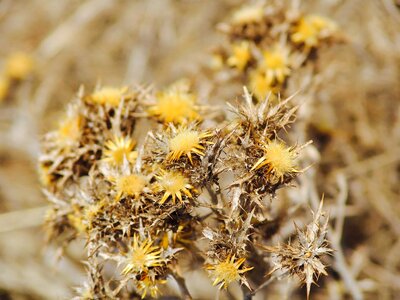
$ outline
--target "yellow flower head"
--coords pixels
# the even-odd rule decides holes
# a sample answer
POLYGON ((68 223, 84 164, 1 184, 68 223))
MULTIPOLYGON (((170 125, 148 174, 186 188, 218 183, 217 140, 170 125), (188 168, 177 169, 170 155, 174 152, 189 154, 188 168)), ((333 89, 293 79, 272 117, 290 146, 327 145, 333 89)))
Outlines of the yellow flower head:
POLYGON ((141 294, 141 298, 144 299, 149 293, 152 298, 156 298, 160 295, 159 286, 166 283, 166 280, 153 280, 148 276, 147 276, 139 281, 138 280, 137 287, 138 290, 141 294))
POLYGON ((146 185, 146 179, 142 175, 138 174, 131 174, 127 175, 121 175, 116 177, 110 178, 115 186, 117 192, 116 199, 117 201, 126 196, 134 197, 136 199, 139 197, 146 185))
POLYGON ((21 52, 16 52, 8 57, 5 68, 5 73, 9 78, 17 80, 22 80, 26 78, 33 70, 34 66, 34 62, 31 56, 25 53, 21 52))
POLYGON ((255 23, 260 21, 263 19, 264 13, 263 7, 258 5, 255 5, 251 6, 245 6, 234 12, 233 16, 232 17, 232 23, 235 24, 241 25, 242 24, 251 23, 255 23))
POLYGON ((278 141, 274 140, 262 145, 262 147, 265 153, 264 156, 259 159, 252 168, 251 170, 257 170, 267 165, 267 173, 271 173, 279 179, 282 179, 284 175, 289 173, 298 172, 298 171, 295 167, 295 159, 297 155, 291 147, 287 147, 282 143, 278 141))
POLYGON ((57 131, 57 135, 58 141, 61 145, 67 146, 72 144, 78 140, 81 134, 81 128, 82 120, 80 116, 75 114, 69 114, 65 119, 60 122, 59 127, 57 131))
POLYGON ((147 272, 149 268, 161 266, 165 263, 165 259, 162 259, 161 256, 162 249, 157 246, 152 246, 153 242, 148 239, 146 239, 143 241, 140 240, 138 235, 135 234, 133 238, 133 242, 130 248, 128 256, 128 262, 125 267, 122 271, 121 274, 125 276, 130 275, 135 275, 143 272, 147 272))
POLYGON ((73 211, 68 214, 67 217, 69 222, 75 229, 79 234, 85 233, 87 231, 87 227, 85 223, 84 216, 81 209, 78 205, 73 205, 72 207, 73 211))
POLYGON ((279 88, 275 86, 271 86, 271 82, 267 81, 266 73, 258 69, 257 69, 250 74, 249 83, 249 87, 250 91, 254 94, 259 101, 262 101, 266 99, 269 94, 275 95, 279 93, 279 88))
POLYGON ((0 103, 5 99, 9 91, 10 83, 8 79, 8 78, 1 76, 0 79, 0 103))
POLYGON ((279 83, 283 83, 285 79, 290 73, 290 57, 288 48, 277 45, 269 50, 264 50, 263 55, 264 61, 263 59, 262 67, 265 68, 266 76, 266 80, 271 84, 276 81, 279 83))
POLYGON ((240 258, 235 261, 235 256, 228 256, 226 260, 218 263, 218 264, 208 266, 207 269, 210 270, 210 275, 214 280, 213 284, 214 286, 219 284, 219 288, 228 288, 229 284, 235 281, 243 280, 242 274, 254 268, 251 267, 241 268, 241 265, 245 262, 245 258, 240 258))
POLYGON ((188 182, 190 181, 178 172, 161 170, 158 175, 156 175, 157 182, 156 185, 156 191, 164 191, 164 194, 162 198, 159 202, 161 204, 165 203, 166 200, 171 197, 174 204, 177 197, 182 204, 183 202, 182 193, 186 195, 187 197, 191 198, 193 197, 190 191, 194 187, 188 182))
POLYGON ((185 122, 199 119, 198 109, 195 104, 196 98, 193 94, 189 92, 188 86, 186 83, 178 82, 165 91, 158 94, 156 98, 157 103, 149 108, 149 114, 156 117, 161 121, 165 123, 171 123, 180 124, 185 122))
POLYGON ((247 65, 251 58, 250 46, 249 42, 245 41, 243 41, 240 43, 232 46, 232 55, 228 58, 227 63, 229 66, 237 68, 239 71, 243 71, 247 65))
POLYGON ((189 160, 193 165, 192 157, 192 153, 196 154, 200 156, 204 156, 204 146, 202 146, 203 140, 213 135, 208 132, 200 132, 185 126, 184 127, 179 128, 172 138, 170 138, 168 142, 169 146, 169 152, 167 156, 167 160, 177 160, 183 156, 181 155, 186 155, 189 159, 189 160))
POLYGON ((108 104, 109 105, 113 107, 117 107, 119 104, 121 100, 126 94, 128 90, 128 87, 117 88, 113 87, 103 87, 93 93, 89 96, 89 100, 94 103, 104 105, 108 104))
POLYGON ((113 165, 121 165, 126 158, 129 162, 133 162, 137 157, 137 152, 133 150, 135 143, 131 138, 127 137, 122 137, 114 136, 113 139, 107 141, 104 148, 103 153, 103 160, 113 165))
POLYGON ((308 47, 316 47, 321 39, 325 38, 331 35, 337 28, 336 24, 332 21, 326 18, 320 16, 314 15, 309 15, 300 19, 299 23, 295 27, 291 36, 292 41, 296 43, 303 44, 308 47))

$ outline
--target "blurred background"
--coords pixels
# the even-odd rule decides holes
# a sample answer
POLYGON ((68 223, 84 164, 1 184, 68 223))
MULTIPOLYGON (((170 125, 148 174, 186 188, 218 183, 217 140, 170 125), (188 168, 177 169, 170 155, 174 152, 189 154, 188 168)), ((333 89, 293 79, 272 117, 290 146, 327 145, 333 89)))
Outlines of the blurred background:
MULTIPOLYGON (((142 84, 160 86, 168 84, 181 77, 195 74, 210 61, 212 48, 223 43, 225 37, 214 28, 230 15, 230 11, 247 1, 234 0, 60 0, 56 1, 34 0, 0 0, 0 97, 0 299, 63 299, 72 297, 72 287, 77 286, 85 275, 80 261, 84 244, 79 241, 72 243, 62 258, 56 245, 45 245, 45 233, 41 226, 48 203, 41 191, 36 167, 41 135, 55 126, 67 103, 82 85, 90 91, 99 83, 116 86, 142 84), (7 69, 11 63, 17 64, 16 74, 11 74, 12 80, 5 80, 7 69)), ((329 194, 335 186, 334 179, 339 172, 345 176, 347 199, 345 206, 343 232, 341 243, 346 260, 366 299, 399 299, 400 281, 400 37, 400 3, 393 0, 308 0, 300 3, 306 13, 318 13, 329 17, 339 24, 347 42, 323 54, 323 72, 309 123, 313 124, 305 135, 313 140, 320 153, 320 163, 316 166, 318 191, 329 194)), ((346 297, 340 277, 331 273, 315 294, 315 299, 340 299, 346 297)))

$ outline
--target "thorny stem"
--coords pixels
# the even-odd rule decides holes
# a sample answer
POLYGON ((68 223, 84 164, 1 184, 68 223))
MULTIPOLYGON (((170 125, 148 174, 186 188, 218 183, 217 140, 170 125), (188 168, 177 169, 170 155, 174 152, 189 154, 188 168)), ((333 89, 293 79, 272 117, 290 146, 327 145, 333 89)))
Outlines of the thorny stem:
POLYGON ((243 296, 243 300, 251 300, 253 295, 252 291, 247 288, 246 286, 242 285, 241 288, 243 296))
POLYGON ((182 295, 182 299, 187 300, 191 300, 192 298, 187 287, 185 283, 185 279, 182 277, 176 274, 172 275, 172 276, 175 280, 178 285, 180 291, 182 295))
POLYGON ((259 286, 259 287, 252 292, 252 295, 254 295, 261 290, 266 287, 272 282, 276 279, 276 276, 271 276, 270 278, 265 281, 260 285, 259 286))
MULTIPOLYGON (((338 271, 342 278, 349 292, 355 300, 360 300, 364 299, 363 295, 359 287, 348 266, 344 257, 343 251, 341 247, 340 240, 335 238, 342 236, 337 233, 337 231, 334 235, 332 227, 328 225, 328 230, 327 234, 332 246, 335 250, 334 255, 334 268, 338 271)), ((313 210, 317 211, 319 204, 319 199, 315 184, 314 176, 314 172, 309 171, 309 193, 311 204, 313 210)), ((340 216, 337 217, 340 218, 340 216)))

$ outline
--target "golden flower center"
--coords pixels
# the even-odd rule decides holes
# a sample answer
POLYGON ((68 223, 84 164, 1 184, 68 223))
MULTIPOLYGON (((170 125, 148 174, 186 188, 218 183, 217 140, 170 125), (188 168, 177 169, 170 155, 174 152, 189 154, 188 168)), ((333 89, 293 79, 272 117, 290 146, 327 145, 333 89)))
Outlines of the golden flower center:
POLYGON ((235 264, 229 261, 225 262, 222 262, 215 266, 214 274, 216 278, 218 278, 222 281, 226 282, 228 284, 234 281, 236 281, 240 279, 240 275, 239 271, 235 265, 235 264))
POLYGON ((284 55, 283 54, 276 51, 274 52, 268 52, 264 54, 264 57, 267 68, 276 70, 277 69, 281 69, 286 67, 286 60, 284 55))
POLYGON ((69 118, 62 123, 61 123, 58 131, 59 135, 62 140, 73 141, 77 140, 79 138, 80 134, 80 119, 79 117, 75 117, 73 118, 69 118))
POLYGON ((105 87, 93 93, 91 96, 92 101, 99 104, 109 104, 113 106, 118 106, 123 95, 127 90, 127 88, 121 88, 105 87))
POLYGON ((200 141, 199 134, 195 131, 185 131, 178 134, 173 138, 169 141, 169 146, 171 151, 176 152, 182 152, 185 154, 189 153, 192 149, 199 145, 200 141))
POLYGON ((160 183, 163 188, 170 193, 174 195, 184 189, 187 184, 187 182, 186 178, 185 178, 179 174, 168 174, 168 176, 163 177, 161 182, 160 183))
POLYGON ((157 111, 160 116, 167 122, 179 122, 183 119, 194 119, 198 116, 195 110, 194 103, 189 95, 184 95, 172 93, 163 96, 159 98, 159 101, 157 105, 157 111))
POLYGON ((141 177, 137 175, 132 174, 132 175, 123 176, 117 179, 117 189, 124 194, 129 196, 133 196, 141 192, 145 186, 145 180, 141 177))
POLYGON ((277 142, 272 142, 267 146, 266 151, 266 157, 268 161, 275 171, 277 176, 281 176, 287 172, 291 171, 293 168, 293 156, 290 152, 289 148, 286 148, 284 145, 277 142))

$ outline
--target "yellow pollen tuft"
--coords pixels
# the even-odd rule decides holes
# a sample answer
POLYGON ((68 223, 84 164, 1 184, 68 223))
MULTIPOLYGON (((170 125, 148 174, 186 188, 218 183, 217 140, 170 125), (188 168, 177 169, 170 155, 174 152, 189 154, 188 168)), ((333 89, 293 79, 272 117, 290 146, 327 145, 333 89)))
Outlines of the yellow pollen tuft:
POLYGON ((338 29, 335 23, 328 19, 320 16, 314 15, 310 15, 302 18, 300 20, 296 27, 295 27, 291 36, 292 41, 296 43, 302 43, 309 47, 313 47, 318 46, 319 40, 324 38, 330 35, 338 29))
POLYGON ((68 116, 67 118, 60 122, 60 124, 58 130, 58 138, 60 143, 63 144, 70 144, 77 141, 79 138, 81 134, 81 117, 79 116, 68 116))
POLYGON ((208 266, 207 269, 211 271, 211 275, 214 280, 213 284, 214 286, 220 284, 219 288, 227 288, 230 283, 237 281, 241 279, 242 274, 254 268, 251 267, 240 269, 241 265, 245 262, 245 258, 241 258, 235 261, 235 256, 228 256, 226 260, 214 265, 208 266))
POLYGON ((199 117, 195 103, 196 98, 193 94, 188 91, 187 87, 184 86, 174 85, 167 90, 158 94, 156 98, 157 98, 157 103, 149 108, 149 114, 157 117, 161 121, 165 123, 171 123, 180 124, 185 122, 199 119, 199 117))
POLYGON ((153 242, 148 239, 140 241, 138 236, 135 234, 133 238, 133 243, 130 248, 130 251, 127 265, 125 267, 122 271, 121 274, 125 276, 130 274, 134 275, 143 272, 147 272, 148 268, 160 266, 165 262, 161 257, 161 253, 162 249, 157 246, 152 246, 153 242))
POLYGON ((160 295, 160 291, 158 286, 166 283, 166 280, 153 280, 147 276, 139 281, 138 280, 137 287, 138 289, 141 294, 141 298, 144 299, 149 293, 152 298, 156 298, 160 295))
POLYGON ((182 204, 183 202, 182 193, 191 199, 193 197, 190 191, 194 186, 190 185, 188 179, 179 173, 171 171, 167 171, 161 170, 156 177, 158 181, 156 185, 156 191, 164 191, 164 194, 162 198, 159 202, 161 204, 165 203, 166 200, 171 197, 174 204, 177 197, 182 204))
POLYGON ((272 141, 267 144, 263 146, 265 152, 264 156, 260 158, 252 168, 252 170, 256 170, 268 165, 267 173, 272 172, 276 177, 282 179, 285 174, 294 172, 298 172, 295 167, 294 161, 296 157, 296 153, 289 147, 286 147, 284 144, 277 141, 272 141))
POLYGON ((114 107, 117 107, 124 96, 128 90, 128 87, 117 88, 111 87, 103 87, 90 95, 89 98, 93 103, 100 104, 104 105, 107 104, 114 107))
POLYGON ((113 165, 121 165, 126 158, 129 162, 133 162, 137 157, 137 152, 133 150, 135 143, 132 139, 114 136, 113 140, 109 140, 105 143, 105 147, 103 151, 103 157, 104 161, 111 163, 113 165))
POLYGON ((263 55, 264 59, 263 66, 265 67, 266 75, 266 79, 269 84, 272 84, 275 80, 279 83, 283 83, 285 79, 290 73, 290 64, 289 53, 288 49, 276 45, 273 49, 264 51, 263 55))
POLYGON ((26 78, 33 70, 34 66, 34 62, 31 56, 25 53, 21 52, 17 52, 9 56, 6 62, 5 71, 5 73, 9 78, 17 80, 22 80, 26 78))
POLYGON ((251 58, 250 48, 250 44, 248 42, 244 41, 239 44, 235 45, 233 45, 232 50, 232 55, 228 58, 227 63, 229 66, 237 68, 239 71, 243 71, 250 60, 251 58))
POLYGON ((175 136, 169 140, 169 149, 170 151, 166 158, 169 160, 178 160, 182 155, 186 155, 189 159, 193 165, 192 156, 192 152, 200 156, 204 156, 203 150, 205 149, 201 144, 203 139, 211 136, 211 134, 207 132, 201 133, 195 130, 192 130, 188 128, 181 128, 175 136))
POLYGON ((254 70, 250 75, 249 87, 251 92, 252 92, 259 101, 265 100, 267 96, 271 93, 272 95, 276 95, 279 91, 278 87, 271 86, 270 82, 266 79, 266 74, 260 70, 254 70))
POLYGON ((124 196, 129 196, 137 198, 143 190, 146 184, 146 182, 144 178, 140 175, 134 174, 130 174, 132 175, 127 175, 118 177, 113 180, 115 183, 117 194, 116 199, 119 200, 124 196))

